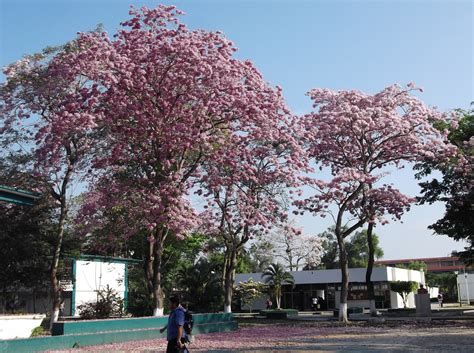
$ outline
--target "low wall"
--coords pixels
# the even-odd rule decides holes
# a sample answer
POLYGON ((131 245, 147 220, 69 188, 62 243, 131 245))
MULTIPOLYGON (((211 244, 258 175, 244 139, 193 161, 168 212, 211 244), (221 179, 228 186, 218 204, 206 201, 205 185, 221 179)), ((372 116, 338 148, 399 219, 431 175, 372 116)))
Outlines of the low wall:
MULTIPOLYGON (((149 317, 147 318, 133 318, 104 320, 65 322, 59 322, 54 324, 53 331, 55 335, 51 336, 26 339, 5 340, 0 342, 0 352, 12 352, 19 353, 38 352, 46 350, 59 349, 68 349, 79 347, 102 344, 123 342, 137 340, 165 338, 167 333, 160 333, 159 329, 167 323, 167 317, 149 317)), ((193 333, 196 335, 206 333, 232 331, 239 328, 231 313, 220 313, 218 314, 197 314, 193 315, 194 324, 193 333)))
MULTIPOLYGON (((149 329, 160 328, 166 325, 168 318, 166 317, 144 317, 140 318, 128 318, 116 319, 94 320, 62 321, 53 324, 53 336, 100 332, 113 331, 121 331, 143 329, 149 329)), ((211 313, 207 314, 194 314, 193 316, 194 326, 196 327, 201 324, 208 324, 218 322, 222 322, 233 321, 233 317, 231 313, 211 313)))
POLYGON ((32 330, 40 325, 42 321, 45 317, 45 315, 36 314, 38 315, 22 315, 0 316, 0 340, 19 338, 26 338, 30 337, 32 330))

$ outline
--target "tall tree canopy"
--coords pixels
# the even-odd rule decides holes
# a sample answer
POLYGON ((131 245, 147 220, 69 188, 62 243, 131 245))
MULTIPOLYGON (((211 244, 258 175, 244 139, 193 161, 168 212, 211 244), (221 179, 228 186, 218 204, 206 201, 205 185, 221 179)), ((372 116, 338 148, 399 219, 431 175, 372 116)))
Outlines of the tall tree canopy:
POLYGON ((307 93, 313 101, 315 110, 303 118, 307 151, 312 161, 322 169, 327 168, 331 174, 331 180, 321 180, 317 177, 309 178, 307 182, 314 189, 314 194, 297 202, 301 210, 324 216, 329 215, 334 219, 335 233, 338 244, 342 281, 340 319, 347 322, 348 264, 348 259, 345 239, 365 223, 374 224, 378 222, 383 224, 387 222, 387 215, 398 220, 415 200, 389 185, 383 183, 383 177, 392 169, 403 168, 405 163, 433 159, 439 162, 447 162, 458 151, 447 139, 447 133, 433 127, 432 122, 446 120, 443 115, 427 106, 420 100, 410 94, 415 88, 411 83, 406 89, 397 85, 389 86, 377 94, 371 95, 356 91, 342 91, 336 92, 326 89, 315 89, 307 93))
POLYGON ((257 158, 266 159, 275 167, 279 155, 269 153, 281 150, 278 143, 295 144, 287 135, 281 138, 290 125, 288 108, 284 104, 280 88, 274 88, 267 84, 251 62, 234 59, 234 46, 222 33, 188 29, 179 19, 181 12, 172 6, 159 6, 154 9, 131 9, 131 19, 125 21, 115 37, 111 38, 105 33, 82 33, 77 40, 79 49, 67 55, 71 76, 85 77, 89 84, 87 94, 94 94, 101 107, 97 130, 102 138, 97 143, 93 164, 102 179, 88 197, 83 214, 86 218, 117 206, 125 206, 131 222, 123 222, 125 235, 146 231, 149 245, 147 275, 151 281, 156 302, 155 316, 163 313, 162 266, 162 255, 166 238, 170 236, 183 237, 197 225, 198 218, 189 201, 190 190, 196 181, 204 182, 211 194, 234 187, 237 177, 245 178, 242 168, 248 168, 247 180, 241 182, 252 195, 234 189, 241 199, 251 200, 239 203, 246 219, 253 224, 260 222, 259 212, 253 212, 257 195, 251 184, 261 174, 265 166, 273 173, 265 175, 275 179, 285 174, 278 168, 255 164, 257 158), (225 176, 219 172, 232 171, 234 175, 225 176))
POLYGON ((458 123, 452 127, 438 122, 434 125, 440 129, 449 129, 448 139, 457 147, 463 161, 455 160, 449 164, 436 164, 429 160, 416 166, 419 171, 418 177, 429 176, 434 169, 442 173, 442 179, 435 178, 421 183, 422 195, 418 200, 422 203, 432 203, 438 201, 444 202, 446 208, 444 216, 435 223, 429 226, 435 233, 446 235, 456 240, 464 240, 468 242, 466 252, 459 254, 470 263, 474 263, 474 144, 474 110, 457 110, 456 112, 459 117, 458 123))
POLYGON ((59 210, 56 222, 54 248, 50 269, 50 278, 53 301, 51 324, 58 320, 61 298, 61 290, 58 279, 58 269, 69 211, 69 202, 72 188, 81 171, 84 171, 89 163, 89 154, 91 147, 91 136, 96 126, 96 120, 99 114, 96 109, 96 101, 93 96, 98 94, 96 87, 90 87, 87 79, 70 73, 70 63, 67 59, 68 55, 82 51, 77 42, 73 41, 63 46, 55 48, 47 48, 40 53, 26 56, 22 59, 6 67, 4 71, 6 79, 0 86, 0 134, 14 136, 10 143, 17 143, 19 138, 25 142, 23 147, 34 156, 34 174, 43 181, 41 192, 47 193, 55 200, 55 204, 59 210))

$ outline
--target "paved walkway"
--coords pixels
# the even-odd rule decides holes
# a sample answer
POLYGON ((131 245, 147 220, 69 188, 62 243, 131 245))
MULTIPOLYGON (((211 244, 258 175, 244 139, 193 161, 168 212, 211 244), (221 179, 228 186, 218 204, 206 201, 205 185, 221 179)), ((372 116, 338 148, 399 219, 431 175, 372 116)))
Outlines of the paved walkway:
MULTIPOLYGON (((387 352, 433 352, 438 353, 445 352, 474 353, 474 321, 463 321, 461 322, 425 323, 410 322, 406 323, 389 323, 382 325, 372 326, 365 323, 357 323, 347 326, 329 323, 303 322, 294 322, 294 324, 266 324, 244 327, 235 332, 206 334, 197 336, 196 341, 191 347, 191 352, 323 352, 357 352, 364 353, 387 352)), ((82 352, 165 352, 165 341, 160 339, 87 347, 70 351, 75 353, 82 352)))

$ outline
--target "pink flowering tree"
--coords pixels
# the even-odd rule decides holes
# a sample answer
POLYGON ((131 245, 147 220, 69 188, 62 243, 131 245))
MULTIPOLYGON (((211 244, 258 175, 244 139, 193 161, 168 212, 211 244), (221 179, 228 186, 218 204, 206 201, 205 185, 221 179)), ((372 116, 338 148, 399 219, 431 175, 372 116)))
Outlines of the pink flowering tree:
POLYGON ((447 134, 434 129, 430 122, 446 118, 409 93, 415 89, 411 84, 406 89, 393 84, 375 95, 370 95, 357 91, 342 91, 336 92, 325 89, 314 89, 308 93, 314 103, 315 111, 303 117, 308 154, 319 167, 328 169, 331 174, 331 180, 320 180, 308 177, 308 184, 314 189, 314 195, 296 202, 302 211, 308 211, 316 215, 331 216, 334 221, 342 276, 342 284, 339 317, 341 321, 347 321, 348 263, 345 239, 367 222, 372 225, 377 222, 385 224, 388 216, 398 220, 415 200, 403 194, 391 185, 383 184, 383 177, 392 170, 403 168, 405 163, 434 158, 440 161, 449 159, 456 150, 447 141, 447 134))
POLYGON ((62 47, 45 49, 42 53, 28 56, 6 67, 4 71, 7 80, 0 87, 0 134, 18 134, 28 137, 27 143, 22 147, 31 150, 35 157, 35 169, 38 176, 47 181, 45 189, 37 191, 49 193, 56 201, 59 210, 50 270, 50 278, 53 302, 51 323, 57 321, 59 315, 61 290, 58 279, 58 266, 69 209, 68 199, 71 194, 71 188, 77 180, 80 173, 88 163, 91 144, 91 136, 100 115, 96 114, 95 89, 87 87, 87 82, 71 74, 64 57, 68 52, 77 50, 76 43, 72 42, 62 47))
POLYGON ((294 130, 295 125, 290 117, 278 91, 267 89, 268 101, 258 111, 265 112, 261 118, 256 117, 250 125, 250 119, 241 124, 237 132, 229 137, 227 144, 221 146, 218 154, 204 166, 205 173, 201 181, 201 188, 196 192, 203 195, 207 200, 206 210, 203 215, 203 228, 211 235, 222 241, 225 251, 222 277, 224 292, 224 312, 230 312, 237 261, 249 240, 269 231, 286 220, 288 203, 286 189, 298 184, 298 175, 304 159, 299 141, 294 138, 297 134, 294 130))
POLYGON ((77 235, 81 237, 83 244, 85 250, 99 255, 121 257, 127 257, 131 255, 128 253, 129 245, 133 237, 145 235, 147 221, 144 213, 134 212, 139 210, 138 203, 143 204, 142 200, 138 199, 139 194, 132 193, 132 190, 128 190, 117 183, 117 178, 103 175, 99 179, 94 182, 91 189, 81 194, 79 207, 75 215, 75 231, 77 235))
MULTIPOLYGON (((164 241, 170 236, 183 237, 197 225, 195 213, 188 200, 188 193, 194 182, 201 177, 203 164, 221 158, 222 147, 234 143, 229 141, 264 121, 281 107, 281 91, 268 86, 250 62, 233 59, 235 48, 221 33, 189 29, 177 19, 182 13, 171 6, 159 6, 155 9, 131 9, 131 19, 122 23, 122 27, 114 38, 110 38, 104 33, 81 34, 77 40, 82 50, 70 54, 69 62, 89 80, 90 86, 99 89, 103 118, 100 130, 103 138, 94 159, 94 166, 99 173, 114 177, 115 203, 123 203, 136 221, 129 223, 128 233, 146 230, 149 243, 146 272, 147 278, 151 278, 155 307, 154 315, 162 315, 164 295, 162 288, 162 257, 164 241)), ((268 120, 269 127, 275 120, 268 120)))

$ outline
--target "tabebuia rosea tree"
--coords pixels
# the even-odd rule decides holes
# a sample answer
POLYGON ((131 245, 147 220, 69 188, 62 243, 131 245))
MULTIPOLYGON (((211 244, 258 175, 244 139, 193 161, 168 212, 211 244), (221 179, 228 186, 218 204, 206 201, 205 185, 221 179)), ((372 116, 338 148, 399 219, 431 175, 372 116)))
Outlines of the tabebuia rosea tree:
MULTIPOLYGON (((281 106, 281 95, 279 90, 269 87, 252 63, 232 58, 236 49, 221 33, 189 29, 178 20, 180 11, 171 6, 159 6, 155 9, 132 9, 130 18, 112 39, 104 33, 82 33, 77 40, 81 50, 69 54, 70 63, 99 91, 103 117, 99 129, 101 138, 93 163, 101 179, 113 177, 111 184, 118 203, 124 203, 136 221, 129 224, 136 233, 146 232, 149 245, 147 257, 146 276, 151 282, 151 291, 155 301, 154 315, 163 315, 162 262, 163 245, 168 236, 184 237, 196 224, 197 217, 188 199, 189 191, 202 174, 202 165, 218 157, 230 140, 239 134, 247 134, 250 129, 276 112, 281 106)), ((106 187, 100 192, 108 192, 106 187)))
POLYGON ((68 199, 71 195, 71 188, 88 163, 93 132, 100 114, 96 112, 97 104, 95 97, 97 93, 94 87, 88 87, 87 81, 70 72, 69 64, 65 58, 68 52, 79 50, 74 41, 61 47, 45 49, 42 53, 27 56, 5 68, 4 73, 6 78, 0 87, 0 134, 18 134, 28 139, 22 147, 33 152, 35 163, 35 172, 39 178, 48 181, 44 189, 36 191, 50 194, 56 201, 58 209, 58 217, 51 256, 50 275, 52 298, 51 324, 57 321, 61 303, 61 289, 58 278, 58 267, 69 209, 68 199))
POLYGON ((227 143, 219 147, 219 153, 203 165, 204 174, 200 182, 199 194, 203 193, 207 201, 206 210, 202 215, 204 231, 222 241, 225 250, 222 283, 224 291, 224 312, 231 312, 231 307, 236 266, 245 246, 250 240, 271 230, 277 225, 285 222, 287 218, 288 198, 286 192, 287 188, 293 188, 299 184, 299 174, 304 164, 304 156, 300 143, 296 138, 297 134, 293 120, 288 110, 285 106, 279 90, 274 90, 262 85, 259 90, 260 101, 255 101, 247 119, 234 123, 235 130, 228 138, 227 143))
POLYGON ((333 91, 326 89, 314 89, 308 93, 314 104, 315 111, 303 117, 303 124, 305 129, 304 138, 309 156, 319 167, 329 170, 331 177, 328 181, 308 177, 308 184, 312 187, 314 194, 296 202, 302 212, 307 211, 320 216, 331 215, 334 221, 342 277, 339 316, 340 320, 347 321, 347 302, 349 281, 347 252, 345 246, 345 239, 367 222, 372 225, 377 222, 386 223, 388 215, 398 220, 415 200, 405 195, 391 185, 383 184, 383 177, 392 171, 403 168, 406 163, 435 158, 441 163, 450 159, 455 153, 455 148, 447 140, 447 134, 434 128, 431 121, 447 119, 444 115, 429 107, 410 93, 416 88, 411 83, 405 88, 395 85, 390 86, 378 93, 371 95, 356 91, 333 91))

